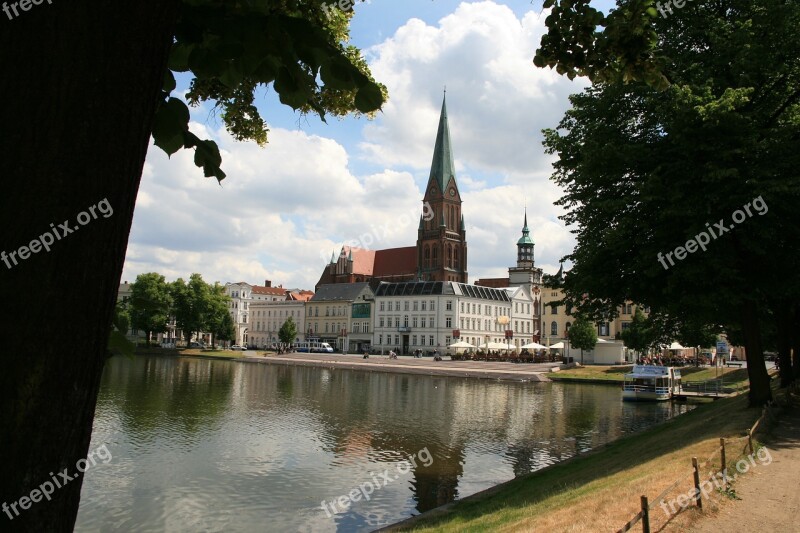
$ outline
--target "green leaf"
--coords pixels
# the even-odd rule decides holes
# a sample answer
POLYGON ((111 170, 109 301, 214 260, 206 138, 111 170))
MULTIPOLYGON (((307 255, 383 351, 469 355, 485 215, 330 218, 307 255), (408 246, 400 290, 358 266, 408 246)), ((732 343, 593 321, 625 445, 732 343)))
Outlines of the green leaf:
POLYGON ((194 47, 194 45, 179 42, 174 44, 171 49, 168 61, 168 69, 177 72, 185 72, 190 70, 188 59, 194 47))
POLYGON ((161 89, 168 94, 175 90, 176 86, 176 82, 173 73, 168 69, 165 73, 164 79, 164 83, 161 89))
POLYGON ((370 82, 360 88, 356 94, 354 103, 357 109, 363 113, 368 113, 380 109, 384 101, 382 92, 379 85, 373 82, 370 82))
POLYGON ((176 98, 171 97, 159 107, 156 113, 152 134, 154 139, 155 145, 161 148, 170 156, 183 146, 184 132, 188 130, 188 124, 190 116, 189 111, 185 103, 176 98))

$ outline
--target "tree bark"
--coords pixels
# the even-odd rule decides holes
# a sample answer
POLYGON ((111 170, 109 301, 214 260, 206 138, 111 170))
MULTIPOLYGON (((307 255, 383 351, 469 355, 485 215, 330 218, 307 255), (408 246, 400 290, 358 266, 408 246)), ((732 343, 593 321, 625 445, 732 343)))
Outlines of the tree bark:
POLYGON ((781 300, 776 302, 773 309, 776 319, 777 343, 779 366, 780 388, 788 387, 794 379, 794 373, 792 367, 791 355, 792 339, 792 329, 793 319, 792 315, 793 307, 789 301, 785 300, 781 300))
POLYGON ((791 334, 791 340, 793 356, 793 373, 795 381, 800 381, 800 304, 794 304, 793 323, 791 334))
MULTIPOLYGON (((7 503, 9 511, 0 513, 0 530, 71 532, 77 515, 83 476, 75 465, 89 450, 97 393, 107 354, 107 342, 139 184, 178 9, 177 0, 143 0, 120 3, 81 0, 38 4, 9 21, 1 12, 0 59, 5 70, 0 82, 5 111, 0 127, 3 150, 0 169, 4 184, 0 214, 0 250, 16 253, 17 264, 0 263, 0 301, 3 308, 3 366, 0 379, 0 500, 7 503), (74 230, 22 261, 19 249, 48 232, 57 231, 64 220, 74 230), (63 484, 47 499, 33 503, 22 499, 56 476, 63 484), (105 199, 114 213, 100 215, 80 226, 80 215, 105 199), (72 481, 57 476, 66 470, 72 481)), ((113 443, 107 447, 113 458, 113 443)))
POLYGON ((762 406, 772 399, 769 376, 766 369, 761 342, 761 338, 758 317, 758 307, 756 302, 752 300, 746 300, 741 306, 742 328, 745 345, 748 375, 750 383, 749 398, 750 406, 762 406))

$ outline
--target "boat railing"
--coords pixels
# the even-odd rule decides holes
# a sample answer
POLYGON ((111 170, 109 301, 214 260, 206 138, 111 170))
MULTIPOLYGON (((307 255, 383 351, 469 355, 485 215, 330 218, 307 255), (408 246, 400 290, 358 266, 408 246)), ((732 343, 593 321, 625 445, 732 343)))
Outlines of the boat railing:
POLYGON ((657 387, 650 385, 638 385, 629 383, 624 385, 624 391, 641 392, 653 392, 661 394, 669 394, 672 388, 668 387, 657 387))

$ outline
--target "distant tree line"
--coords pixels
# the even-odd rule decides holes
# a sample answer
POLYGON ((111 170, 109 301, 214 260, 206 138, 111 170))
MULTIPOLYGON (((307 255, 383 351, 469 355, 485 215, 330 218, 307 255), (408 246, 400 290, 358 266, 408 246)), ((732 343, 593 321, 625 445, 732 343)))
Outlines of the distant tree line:
POLYGON ((124 316, 121 320, 129 322, 131 328, 145 332, 148 347, 153 334, 167 333, 170 320, 174 317, 176 328, 181 330, 185 341, 189 342, 193 334, 210 333, 212 337, 212 347, 219 341, 231 341, 235 336, 234 324, 230 312, 230 297, 225 294, 224 287, 217 282, 213 284, 206 283, 199 273, 192 274, 187 282, 181 278, 168 283, 163 275, 152 272, 138 275, 131 287, 131 298, 118 306, 118 314, 124 316))

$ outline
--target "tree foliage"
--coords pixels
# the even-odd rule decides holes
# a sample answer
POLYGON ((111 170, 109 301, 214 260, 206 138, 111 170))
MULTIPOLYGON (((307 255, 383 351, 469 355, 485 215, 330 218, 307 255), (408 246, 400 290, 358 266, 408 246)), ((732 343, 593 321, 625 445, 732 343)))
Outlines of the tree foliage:
POLYGON ((597 342, 598 337, 596 328, 593 323, 588 320, 585 316, 578 315, 575 321, 570 328, 568 332, 569 342, 571 347, 580 349, 581 353, 581 364, 583 364, 583 350, 593 350, 597 342))
POLYGON ((636 307, 633 317, 628 327, 621 332, 621 338, 627 348, 634 350, 637 355, 647 352, 653 344, 654 336, 645 316, 640 308, 636 307))
POLYGON ((696 338, 710 324, 741 328, 747 349, 753 403, 764 403, 770 396, 760 345, 759 309, 770 305, 767 295, 779 294, 791 303, 800 300, 800 284, 794 267, 800 260, 795 243, 800 236, 796 207, 800 192, 800 149, 800 38, 796 29, 800 19, 800 6, 796 2, 727 0, 712 6, 694 2, 657 23, 659 52, 667 59, 665 71, 673 84, 662 92, 644 82, 598 83, 571 99, 573 106, 555 130, 545 131, 547 152, 558 155, 553 178, 566 192, 558 203, 568 211, 562 218, 573 227, 578 245, 568 257, 574 265, 564 282, 568 301, 592 316, 613 314, 618 303, 629 299, 651 307, 655 313, 679 319, 696 332, 685 330, 686 338, 696 338), (696 245, 701 233, 709 238, 702 248, 696 245))
POLYGON ((296 324, 290 315, 282 325, 279 330, 278 335, 281 342, 285 344, 290 344, 296 341, 297 333, 297 328, 296 324))
POLYGON ((218 147, 214 141, 200 139, 189 130, 189 111, 185 103, 171 94, 176 88, 174 72, 191 72, 193 76, 187 98, 191 106, 210 101, 218 109, 229 132, 238 140, 253 140, 260 144, 266 143, 268 129, 254 104, 255 92, 261 87, 269 87, 278 94, 280 102, 302 113, 316 112, 324 121, 326 114, 341 116, 354 112, 371 115, 379 109, 387 98, 386 88, 374 80, 359 50, 347 44, 351 11, 335 9, 326 14, 320 0, 252 0, 241 2, 221 0, 183 0, 163 87, 161 104, 158 109, 153 130, 154 143, 170 155, 182 148, 195 148, 195 165, 203 168, 206 177, 225 178, 218 147))
POLYGON ((146 332, 146 342, 149 347, 151 334, 165 332, 167 327, 172 301, 168 284, 163 276, 157 273, 147 273, 138 275, 131 287, 130 313, 131 325, 134 329, 138 329, 146 332))
POLYGON ((572 79, 578 76, 585 76, 597 83, 621 81, 643 81, 656 88, 663 89, 670 84, 663 71, 665 62, 658 49, 658 40, 653 21, 658 15, 654 0, 629 0, 619 1, 617 7, 606 14, 590 5, 592 0, 545 0, 542 7, 552 9, 545 22, 549 32, 544 35, 534 58, 534 64, 539 67, 550 67, 572 79))

